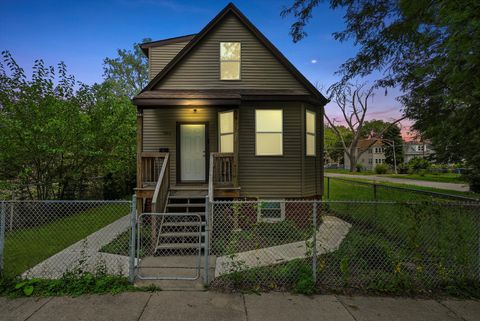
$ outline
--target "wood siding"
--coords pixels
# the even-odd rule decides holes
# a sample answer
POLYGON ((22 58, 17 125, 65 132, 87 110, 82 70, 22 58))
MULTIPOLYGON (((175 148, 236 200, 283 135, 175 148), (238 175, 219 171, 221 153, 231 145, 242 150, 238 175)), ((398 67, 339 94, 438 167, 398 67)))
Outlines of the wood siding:
POLYGON ((323 187, 323 119, 323 108, 304 104, 302 107, 302 150, 303 159, 302 172, 303 180, 302 189, 302 194, 305 196, 322 195, 323 187), (316 156, 306 156, 306 136, 305 132, 306 126, 306 110, 308 110, 316 113, 316 156))
MULTIPOLYGON (((242 197, 286 198, 303 197, 310 197, 322 194, 323 183, 321 178, 323 168, 322 157, 323 153, 322 148, 323 135, 322 131, 322 108, 310 106, 299 102, 248 102, 241 105, 239 111, 238 179, 242 197), (283 156, 255 156, 255 109, 261 108, 278 108, 283 110, 283 156), (307 109, 317 111, 317 157, 305 156, 305 110, 307 109)), ((176 106, 143 110, 143 151, 157 151, 161 148, 168 148, 171 156, 171 181, 173 185, 177 182, 176 149, 176 123, 208 122, 208 139, 210 153, 218 151, 218 129, 217 116, 219 111, 228 110, 228 107, 181 107, 176 106), (196 108, 197 112, 192 111, 196 108)))
POLYGON ((173 43, 156 47, 149 48, 149 80, 152 80, 180 51, 182 49, 187 45, 189 41, 185 41, 183 42, 173 43))
MULTIPOLYGON (((176 128, 177 122, 192 123, 196 122, 201 123, 207 122, 209 132, 208 139, 209 149, 211 153, 217 151, 217 136, 218 132, 217 117, 217 108, 213 107, 176 107, 164 107, 156 109, 144 109, 143 114, 143 151, 158 151, 159 148, 168 148, 170 153, 171 183, 175 184, 177 180, 176 137, 176 128), (196 108, 196 112, 192 111, 196 108)), ((206 161, 208 164, 208 156, 206 161)))
POLYGON ((239 142, 239 185, 241 188, 241 195, 247 197, 276 197, 280 198, 291 197, 302 197, 302 174, 301 167, 302 163, 301 130, 300 131, 302 121, 301 112, 301 104, 293 102, 279 102, 277 103, 250 103, 242 105, 240 109, 239 142), (255 156, 255 108, 279 108, 283 109, 283 156, 255 156))
POLYGON ((304 86, 300 83, 242 23, 237 17, 230 13, 193 48, 191 52, 170 71, 155 89, 286 89, 297 90, 308 93, 304 86), (221 81, 219 75, 219 45, 220 41, 232 42, 241 41, 241 80, 229 81, 221 81))

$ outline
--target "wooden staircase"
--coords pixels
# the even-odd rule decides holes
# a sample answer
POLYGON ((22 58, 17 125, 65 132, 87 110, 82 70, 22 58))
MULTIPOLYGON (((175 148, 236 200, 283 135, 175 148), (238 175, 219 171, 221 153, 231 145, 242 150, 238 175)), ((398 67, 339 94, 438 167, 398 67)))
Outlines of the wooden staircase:
POLYGON ((205 248, 205 230, 206 226, 205 213, 205 202, 206 188, 172 188, 169 193, 165 207, 165 213, 171 213, 172 215, 163 216, 160 221, 155 248, 156 255, 189 255, 197 253, 205 248), (186 215, 175 215, 176 213, 186 215))

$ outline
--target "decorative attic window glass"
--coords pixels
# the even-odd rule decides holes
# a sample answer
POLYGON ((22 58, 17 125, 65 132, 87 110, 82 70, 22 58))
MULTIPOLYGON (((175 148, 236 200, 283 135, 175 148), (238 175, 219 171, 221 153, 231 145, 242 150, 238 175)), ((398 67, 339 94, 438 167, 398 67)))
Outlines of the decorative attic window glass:
POLYGON ((219 112, 219 130, 220 138, 219 140, 220 144, 219 148, 220 152, 225 153, 234 153, 234 111, 228 111, 226 112, 219 112))
POLYGON ((220 42, 220 80, 240 80, 241 51, 241 42, 220 42))
POLYGON ((316 154, 316 147, 315 149, 316 141, 316 113, 308 110, 306 112, 306 155, 309 156, 315 156, 316 154))
POLYGON ((255 112, 256 143, 256 156, 274 156, 283 155, 283 111, 280 109, 276 110, 258 109, 255 112))

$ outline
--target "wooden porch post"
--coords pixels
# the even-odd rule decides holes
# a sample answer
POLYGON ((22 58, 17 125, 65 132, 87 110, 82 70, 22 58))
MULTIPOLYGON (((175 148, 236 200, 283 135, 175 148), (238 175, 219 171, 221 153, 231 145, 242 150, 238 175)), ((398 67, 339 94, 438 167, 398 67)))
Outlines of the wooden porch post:
MULTIPOLYGON (((136 134, 136 142, 137 146, 136 151, 137 155, 136 162, 136 188, 143 188, 142 158, 141 156, 143 149, 143 108, 137 107, 137 111, 136 134)), ((143 198, 137 197, 137 201, 136 203, 137 209, 137 213, 143 213, 143 198)))

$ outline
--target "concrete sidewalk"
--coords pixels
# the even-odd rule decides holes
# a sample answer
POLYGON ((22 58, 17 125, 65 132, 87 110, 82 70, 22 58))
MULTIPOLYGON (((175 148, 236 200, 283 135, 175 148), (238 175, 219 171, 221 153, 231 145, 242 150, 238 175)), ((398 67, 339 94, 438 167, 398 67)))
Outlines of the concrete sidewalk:
POLYGON ((260 321, 308 321, 312 320, 351 321, 408 321, 435 321, 458 320, 469 321, 480 320, 480 302, 471 300, 427 300, 404 298, 363 297, 359 296, 352 297, 328 295, 321 295, 309 297, 282 293, 270 293, 259 295, 226 294, 213 292, 160 291, 155 293, 133 292, 116 295, 84 296, 76 298, 66 297, 44 298, 40 299, 28 298, 11 300, 0 297, 0 320, 50 320, 95 320, 117 321, 126 320, 171 320, 204 321, 210 320, 221 321, 225 320, 260 321))

